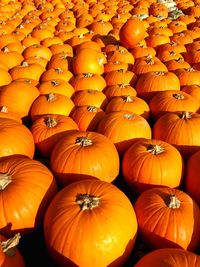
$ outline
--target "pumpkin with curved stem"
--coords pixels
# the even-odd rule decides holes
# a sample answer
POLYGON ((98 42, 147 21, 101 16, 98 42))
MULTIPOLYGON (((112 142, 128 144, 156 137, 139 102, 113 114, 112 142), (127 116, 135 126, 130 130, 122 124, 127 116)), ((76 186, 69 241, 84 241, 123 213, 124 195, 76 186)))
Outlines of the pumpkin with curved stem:
POLYGON ((186 267, 190 266, 197 267, 200 265, 200 259, 199 255, 196 254, 179 248, 165 248, 161 249, 158 249, 143 256, 134 266, 135 267, 146 267, 165 266, 182 267, 186 267))
POLYGON ((50 202, 57 192, 57 188, 55 180, 52 174, 48 168, 38 161, 22 156, 16 156, 12 157, 8 157, 0 160, 0 191, 1 205, 0 214, 1 212, 0 221, 0 228, 2 233, 9 235, 19 232, 23 234, 31 232, 40 225, 46 209, 50 202), (20 190, 21 187, 23 191, 20 190))
POLYGON ((77 180, 82 180, 91 177, 106 181, 111 182, 116 178, 119 172, 119 156, 115 147, 113 143, 105 136, 101 134, 94 132, 86 131, 88 132, 79 132, 74 132, 69 135, 65 135, 57 144, 54 148, 51 155, 50 163, 50 167, 58 181, 62 186, 69 184, 77 180), (112 158, 112 161, 109 160, 112 158))
POLYGON ((117 149, 120 156, 122 157, 126 150, 132 145, 136 138, 145 138, 150 139, 151 137, 151 129, 147 121, 141 116, 129 111, 112 111, 114 112, 107 113, 104 117, 99 123, 97 130, 100 133, 108 137, 115 145, 117 149))
POLYGON ((149 105, 153 119, 157 119, 164 114, 168 112, 184 111, 186 110, 190 112, 197 112, 199 109, 199 101, 193 97, 182 91, 171 90, 167 91, 159 92, 150 100, 149 105))
POLYGON ((161 116, 155 123, 153 127, 153 138, 162 140, 171 144, 175 146, 180 152, 184 159, 188 159, 192 154, 199 150, 200 146, 200 114, 184 111, 182 112, 178 112, 168 113, 161 116))
POLYGON ((62 115, 50 114, 52 115, 46 115, 42 116, 34 121, 30 129, 32 133, 35 145, 39 152, 45 157, 50 157, 52 151, 57 142, 63 137, 61 136, 65 136, 68 131, 73 130, 79 130, 78 126, 77 125, 70 117, 62 115))
POLYGON ((44 234, 47 247, 55 262, 61 266, 86 266, 91 267, 95 265, 99 267, 111 266, 116 267, 120 267, 125 264, 134 246, 137 232, 137 223, 134 210, 126 195, 115 186, 109 183, 97 180, 89 180, 79 181, 63 188, 56 196, 48 208, 45 216, 44 225, 44 234), (92 250, 88 250, 88 246, 92 246, 92 250))
POLYGON ((40 95, 36 98, 31 107, 30 112, 30 116, 32 120, 33 121, 38 118, 44 115, 53 114, 57 114, 69 116, 72 111, 75 107, 73 101, 68 97, 67 96, 55 93, 51 93, 44 95, 40 95))
POLYGON ((159 186, 166 186, 174 188, 179 187, 181 183, 184 172, 184 164, 181 156, 179 152, 176 148, 169 144, 160 140, 153 139, 147 140, 148 139, 143 139, 135 143, 125 152, 122 163, 122 170, 123 176, 126 182, 136 191, 140 193, 145 190, 152 187, 159 186))
POLYGON ((125 24, 124 22, 124 24, 120 30, 119 35, 120 41, 124 47, 128 48, 132 48, 134 47, 141 41, 145 38, 146 32, 143 21, 137 18, 129 18, 125 24))
POLYGON ((182 248, 186 250, 195 251, 198 247, 200 239, 199 233, 200 213, 200 209, 196 203, 189 195, 182 191, 177 189, 164 187, 158 187, 156 188, 152 188, 145 191, 137 198, 134 207, 136 214, 139 228, 139 232, 142 238, 148 245, 151 249, 162 248, 182 248))
POLYGON ((5 267, 3 266, 8 267, 14 266, 17 267, 25 267, 25 262, 21 254, 17 248, 17 246, 19 243, 21 237, 19 233, 16 234, 16 235, 9 239, 1 235, 0 236, 0 266, 5 267))

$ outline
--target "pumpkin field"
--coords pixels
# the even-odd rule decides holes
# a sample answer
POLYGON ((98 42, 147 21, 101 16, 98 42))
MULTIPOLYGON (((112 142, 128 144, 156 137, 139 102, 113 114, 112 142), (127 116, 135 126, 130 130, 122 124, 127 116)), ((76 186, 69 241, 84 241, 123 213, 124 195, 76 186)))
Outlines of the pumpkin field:
POLYGON ((200 267, 200 0, 0 0, 0 267, 157 267, 200 267))

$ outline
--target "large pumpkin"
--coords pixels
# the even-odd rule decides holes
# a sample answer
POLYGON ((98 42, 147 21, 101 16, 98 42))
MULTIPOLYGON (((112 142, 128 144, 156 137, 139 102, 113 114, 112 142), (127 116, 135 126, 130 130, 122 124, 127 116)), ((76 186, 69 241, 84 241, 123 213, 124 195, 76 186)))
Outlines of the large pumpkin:
POLYGON ((21 156, 17 156, 13 157, 8 157, 0 160, 0 229, 2 234, 9 235, 19 232, 24 234, 32 231, 39 226, 42 221, 45 210, 57 191, 57 188, 54 177, 47 167, 38 161, 21 156))
POLYGON ((179 152, 176 148, 169 144, 160 140, 153 139, 149 140, 143 139, 133 144, 125 153, 122 162, 122 170, 125 181, 135 190, 139 192, 143 191, 151 187, 159 186, 178 187, 181 183, 183 175, 183 169, 184 167, 182 158, 179 152))
POLYGON ((10 156, 11 155, 18 154, 28 156, 29 158, 33 158, 35 149, 33 138, 33 137, 29 129, 18 121, 11 119, 4 118, 0 118, 0 141, 1 139, 0 148, 0 157, 10 156))
POLYGON ((79 181, 63 188, 56 196, 48 208, 45 216, 44 225, 44 233, 47 246, 51 255, 59 266, 68 266, 66 267, 82 266, 93 267, 91 266, 102 267, 108 266, 113 267, 121 267, 127 260, 134 246, 137 230, 137 223, 135 213, 131 204, 125 194, 112 184, 102 181, 89 179, 84 181, 79 181))
POLYGON ((158 266, 167 267, 187 267, 191 266, 192 267, 196 267, 200 266, 200 259, 199 255, 193 253, 179 248, 166 248, 162 249, 159 249, 149 253, 144 256, 138 261, 134 267, 154 267, 158 266))
POLYGON ((180 190, 172 188, 162 187, 155 188, 152 188, 145 191, 140 195, 136 201, 134 206, 138 222, 139 232, 142 238, 148 245, 151 249, 172 247, 170 248, 181 248, 193 251, 199 247, 200 237, 200 232, 199 228, 200 220, 200 210, 195 201, 187 194, 180 190))
POLYGON ((119 157, 116 149, 113 143, 105 136, 101 134, 94 132, 80 132, 74 131, 73 133, 67 134, 60 140, 54 148, 51 155, 50 164, 51 169, 55 175, 60 184, 64 185, 68 184, 77 180, 85 179, 91 177, 106 181, 111 182, 116 178, 119 172, 119 157))

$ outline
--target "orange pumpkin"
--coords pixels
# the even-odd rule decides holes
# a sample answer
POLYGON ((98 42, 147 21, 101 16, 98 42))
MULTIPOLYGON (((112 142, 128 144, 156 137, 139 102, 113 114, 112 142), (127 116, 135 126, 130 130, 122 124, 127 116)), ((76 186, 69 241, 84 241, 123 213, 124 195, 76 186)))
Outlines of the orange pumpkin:
POLYGON ((55 180, 52 174, 48 168, 38 161, 27 158, 27 157, 16 155, 17 156, 2 158, 0 161, 0 181, 1 189, 0 193, 1 197, 0 222, 0 228, 2 233, 9 235, 19 232, 22 234, 29 233, 36 229, 41 224, 44 213, 49 203, 57 192, 57 188, 55 180), (22 193, 19 188, 24 188, 22 193))
POLYGON ((182 248, 186 250, 194 251, 198 248, 200 240, 199 232, 200 214, 200 210, 196 203, 189 195, 182 191, 177 189, 164 187, 159 187, 155 188, 152 188, 145 191, 137 198, 134 207, 138 221, 139 231, 142 238, 148 245, 151 249, 162 248, 182 248))
POLYGON ((159 186, 166 186, 174 188, 180 186, 184 172, 184 164, 181 156, 179 152, 176 148, 169 144, 160 140, 153 139, 147 140, 148 139, 143 139, 135 143, 128 149, 124 155, 122 163, 122 168, 123 176, 126 182, 136 191, 140 193, 145 190, 152 187, 159 186))
POLYGON ((134 210, 130 202, 123 192, 113 185, 102 181, 94 180, 87 180, 74 183, 62 189, 56 196, 50 205, 47 211, 44 222, 44 234, 46 243, 49 251, 55 262, 61 266, 86 266, 91 267, 94 265, 98 267, 103 267, 107 266, 120 267, 125 264, 134 246, 137 229, 137 223, 134 210), (92 245, 93 249, 86 252, 85 249, 92 245), (64 233, 72 233, 67 235, 64 233))
POLYGON ((62 186, 69 184, 77 180, 82 180, 90 177, 97 178, 104 181, 112 182, 117 176, 119 172, 119 157, 116 149, 113 143, 105 136, 101 134, 94 132, 80 132, 74 131, 73 133, 67 134, 60 140, 54 148, 51 155, 50 163, 50 167, 58 181, 62 186), (109 160, 112 158, 112 161, 109 160))

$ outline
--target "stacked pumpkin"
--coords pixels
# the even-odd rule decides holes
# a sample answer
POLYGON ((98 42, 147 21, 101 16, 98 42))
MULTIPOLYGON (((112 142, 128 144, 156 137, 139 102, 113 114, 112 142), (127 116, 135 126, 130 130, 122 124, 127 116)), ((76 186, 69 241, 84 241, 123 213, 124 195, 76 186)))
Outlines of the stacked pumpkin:
POLYGON ((37 230, 45 241, 43 250, 47 249, 52 262, 59 266, 73 266, 87 267, 95 265, 99 267, 112 266, 178 266, 174 262, 180 262, 181 266, 199 266, 200 232, 199 162, 200 154, 200 58, 199 1, 114 0, 51 0, 1 0, 0 5, 0 175, 0 265, 21 267, 27 264, 26 248, 20 247, 21 253, 15 248, 21 236, 22 242, 37 230))

